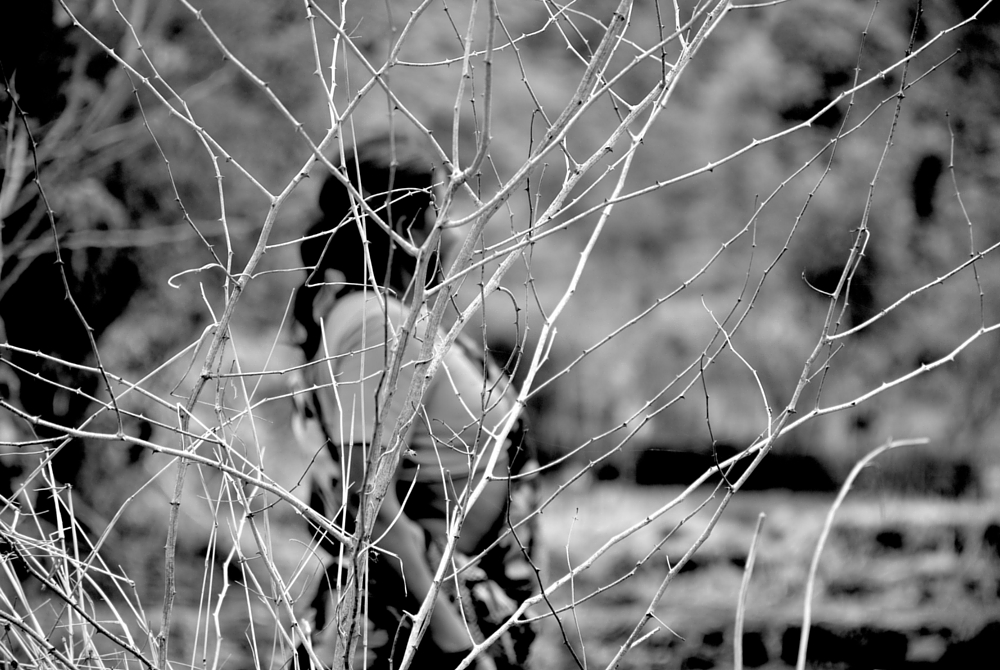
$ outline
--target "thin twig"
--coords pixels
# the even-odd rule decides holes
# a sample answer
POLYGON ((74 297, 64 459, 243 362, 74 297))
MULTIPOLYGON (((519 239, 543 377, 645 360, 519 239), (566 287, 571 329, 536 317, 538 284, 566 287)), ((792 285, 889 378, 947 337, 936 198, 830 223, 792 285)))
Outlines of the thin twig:
POLYGON ((5 91, 23 125, 33 162, 34 182, 44 207, 52 236, 54 247, 55 263, 58 268, 66 299, 70 304, 78 321, 85 331, 93 355, 110 397, 110 401, 118 424, 119 432, 123 432, 122 416, 117 403, 94 336, 94 331, 87 321, 73 295, 66 271, 59 240, 59 233, 56 226, 55 216, 42 184, 42 178, 37 153, 37 146, 26 115, 19 103, 5 72, 0 64, 0 74, 3 78, 5 91))

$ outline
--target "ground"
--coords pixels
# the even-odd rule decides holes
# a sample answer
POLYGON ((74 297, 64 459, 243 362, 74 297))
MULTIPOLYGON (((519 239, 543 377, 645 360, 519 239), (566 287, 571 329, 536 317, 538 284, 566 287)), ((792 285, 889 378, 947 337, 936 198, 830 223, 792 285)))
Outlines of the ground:
MULTIPOLYGON (((886 495, 849 498, 838 514, 819 567, 808 658, 819 667, 960 667, 1000 626, 1000 500, 987 498, 961 501, 886 495)), ((795 665, 808 567, 833 495, 755 492, 737 495, 707 542, 670 586, 644 631, 659 630, 628 653, 620 668, 732 668, 734 619, 743 570, 758 514, 767 513, 746 605, 744 662, 747 667, 785 668, 795 665)), ((717 495, 700 513, 688 521, 626 581, 561 616, 567 637, 585 649, 589 667, 604 667, 640 618, 666 574, 668 561, 673 565, 701 531, 721 496, 717 495)), ((682 489, 597 483, 556 500, 542 518, 550 542, 550 569, 554 575, 566 573, 567 562, 577 565, 610 537, 680 494, 682 489)), ((627 573, 677 524, 712 492, 700 491, 635 535, 622 541, 574 581, 577 599, 627 573)), ((552 625, 539 651, 540 667, 577 667, 562 645, 560 631, 552 625)), ((569 599, 566 591, 555 602, 562 605, 569 599)))

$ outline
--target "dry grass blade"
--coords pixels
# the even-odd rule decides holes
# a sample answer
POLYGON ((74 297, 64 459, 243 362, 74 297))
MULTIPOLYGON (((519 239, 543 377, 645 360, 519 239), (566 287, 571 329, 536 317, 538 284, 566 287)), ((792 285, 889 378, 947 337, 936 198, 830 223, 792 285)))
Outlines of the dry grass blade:
POLYGON ((928 439, 915 439, 892 440, 870 452, 856 464, 841 487, 827 515, 809 567, 805 591, 805 601, 797 659, 796 670, 805 670, 812 615, 812 604, 820 558, 833 525, 834 519, 856 478, 870 462, 887 451, 901 447, 923 445, 928 444, 928 439))
POLYGON ((758 544, 766 515, 762 512, 758 518, 750 548, 746 560, 738 598, 735 622, 733 643, 734 647, 734 670, 743 670, 743 636, 747 597, 755 563, 758 544))

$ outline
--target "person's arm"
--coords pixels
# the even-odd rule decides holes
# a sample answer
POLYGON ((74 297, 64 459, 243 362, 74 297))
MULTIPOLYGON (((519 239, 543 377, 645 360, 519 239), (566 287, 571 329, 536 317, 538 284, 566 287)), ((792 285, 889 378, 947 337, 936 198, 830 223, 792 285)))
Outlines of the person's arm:
MULTIPOLYGON (((362 343, 359 333, 345 348, 359 353, 339 359, 337 365, 337 398, 331 393, 322 393, 320 399, 326 417, 340 416, 341 426, 327 426, 332 439, 359 443, 358 437, 369 438, 374 434, 376 399, 387 354, 383 341, 384 323, 380 318, 368 318, 362 343)), ((402 576, 409 593, 420 603, 425 599, 431 588, 433 573, 427 562, 423 529, 406 515, 395 493, 395 474, 374 522, 373 537, 379 539, 377 547, 393 555, 385 558, 402 576)), ((440 591, 430 619, 428 633, 432 642, 443 652, 455 652, 473 647, 468 630, 459 613, 440 591)), ((419 343, 411 336, 397 380, 395 393, 384 419, 383 440, 388 439, 403 407, 406 395, 413 377, 413 362, 419 354, 419 343)), ((345 453, 347 488, 357 494, 364 479, 367 453, 357 447, 345 453)), ((402 323, 403 314, 394 314, 392 320, 394 326, 402 323)), ((325 370, 321 375, 329 382, 329 375, 325 370)))
MULTIPOLYGON (((400 504, 392 484, 380 508, 374 524, 374 536, 380 539, 377 546, 395 556, 384 557, 396 568, 402 568, 402 575, 409 591, 418 602, 423 602, 430 590, 434 576, 426 559, 423 529, 405 515, 405 511, 400 515, 400 504)), ((435 645, 443 652, 455 652, 469 649, 474 645, 466 626, 456 610, 439 590, 437 600, 429 623, 428 634, 435 645)))

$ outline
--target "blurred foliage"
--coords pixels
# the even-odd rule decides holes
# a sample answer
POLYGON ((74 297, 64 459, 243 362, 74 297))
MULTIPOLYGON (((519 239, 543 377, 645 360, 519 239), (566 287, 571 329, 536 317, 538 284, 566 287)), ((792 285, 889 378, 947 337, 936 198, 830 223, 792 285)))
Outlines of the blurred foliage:
MULTIPOLYGON (((829 292, 841 274, 889 133, 899 70, 820 115, 810 128, 753 150, 714 171, 620 204, 560 325, 560 337, 545 372, 554 374, 588 348, 683 284, 684 289, 534 396, 537 432, 549 458, 605 433, 586 450, 592 458, 612 445, 664 403, 643 406, 700 356, 731 309, 739 318, 760 281, 765 283, 732 343, 758 374, 772 409, 783 406, 819 333, 829 292), (782 189, 704 275, 686 283, 722 244, 749 222, 757 205, 846 126, 856 124, 887 100, 860 129, 838 142, 832 169, 813 196, 831 150, 782 189)), ((231 235, 234 268, 245 262, 268 205, 247 180, 223 163, 219 180, 198 138, 144 88, 128 76, 48 3, 15 3, 17 15, 5 22, 2 63, 39 138, 43 180, 65 233, 67 268, 87 268, 74 287, 95 302, 81 307, 102 335, 109 367, 124 374, 149 370, 195 338, 221 304, 221 273, 211 269, 167 283, 168 277, 213 261, 198 234, 226 261, 222 215, 231 235), (99 215, 70 217, 63 203, 81 194, 99 215)), ((805 0, 730 15, 685 75, 667 114, 636 157, 628 183, 635 190, 687 172, 811 117, 852 84, 856 74, 864 81, 903 56, 916 17, 918 45, 973 11, 975 3, 929 3, 917 18, 914 3, 871 2, 805 0)), ((994 11, 941 41, 911 65, 908 81, 933 70, 906 93, 889 156, 879 175, 867 221, 872 233, 839 328, 850 328, 969 257, 971 230, 977 250, 997 241, 1000 25, 994 11), (973 225, 970 230, 952 183, 950 141, 954 133, 954 177, 973 225)), ((124 3, 151 61, 205 129, 269 189, 282 187, 311 154, 291 124, 222 52, 197 17, 176 3, 124 3)), ((939 450, 995 460, 999 387, 995 340, 981 342, 948 367, 855 409, 816 421, 779 444, 779 449, 820 454, 837 470, 888 436, 930 435, 939 450)), ((502 2, 505 33, 523 40, 496 55, 496 104, 490 160, 474 186, 487 195, 519 166, 545 127, 532 98, 552 117, 568 99, 611 10, 598 1, 574 3, 573 25, 564 17, 549 21, 550 3, 502 2)), ((830 370, 807 389, 822 404, 843 401, 951 350, 980 324, 996 320, 1000 273, 993 258, 939 286, 843 343, 830 370)), ((265 81, 314 138, 325 128, 328 114, 301 1, 235 2, 198 2, 205 21, 233 54, 265 81)), ((745 364, 727 350, 707 373, 709 435, 702 383, 651 418, 612 460, 626 473, 644 449, 704 450, 712 440, 743 446, 766 428, 757 383, 745 364)), ((429 68, 414 65, 459 58, 467 8, 449 6, 449 22, 438 7, 417 22, 386 82, 449 152, 459 62, 429 68)), ((530 266, 517 266, 505 281, 519 305, 499 294, 484 313, 492 347, 509 352, 526 331, 528 352, 541 315, 561 294, 595 220, 594 214, 532 248, 530 266)), ((345 23, 363 55, 381 64, 414 3, 350 3, 345 23)), ((250 283, 237 327, 275 339, 298 273, 264 274, 250 283)), ((487 245, 525 228, 561 182, 562 161, 556 156, 492 222, 487 245)), ((146 75, 151 74, 110 2, 69 2, 89 27, 146 75)), ((577 158, 595 150, 622 110, 609 96, 587 113, 568 138, 568 150, 577 158)), ((344 132, 349 141, 406 122, 376 89, 362 101, 344 132)), ((273 244, 294 240, 311 221, 318 180, 306 180, 282 212, 273 244)), ((46 225, 26 175, 14 225, 5 220, 4 248, 22 228, 44 241, 46 225)), ((68 354, 38 333, 71 333, 73 316, 63 312, 20 341, 72 360, 87 360, 88 346, 68 354)), ((356 56, 343 56, 334 100, 341 110, 369 76, 356 56)), ((649 60, 613 87, 622 100, 633 101, 662 70, 649 60)), ((459 153, 471 157, 480 110, 467 99, 460 105, 459 153)), ((261 271, 296 268, 295 246, 272 246, 261 271)), ((3 317, 12 344, 28 308, 5 295, 3 317)), ((628 33, 637 44, 651 44, 660 34, 654 22, 638 22, 628 33)), ((568 217, 600 204, 607 193, 599 187, 567 211, 568 217)), ((328 63, 332 34, 317 21, 321 57, 328 63)), ((481 94, 482 72, 475 72, 466 97, 481 94)), ((7 253, 4 281, 20 261, 7 253)))

